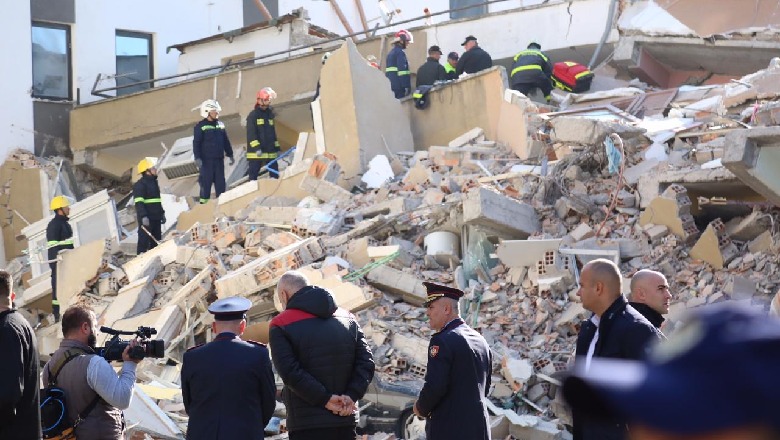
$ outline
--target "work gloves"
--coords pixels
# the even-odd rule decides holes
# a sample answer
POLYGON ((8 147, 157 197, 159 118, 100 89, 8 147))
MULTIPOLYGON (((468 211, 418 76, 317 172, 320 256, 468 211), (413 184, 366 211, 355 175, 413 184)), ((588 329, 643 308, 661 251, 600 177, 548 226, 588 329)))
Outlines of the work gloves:
POLYGON ((148 217, 143 217, 142 220, 142 224, 144 227, 148 227, 150 226, 150 222, 148 217))
POLYGON ((232 166, 234 165, 235 161, 236 160, 232 157, 227 158, 229 159, 229 165, 232 166))
POLYGON ((167 221, 165 216, 164 213, 161 219, 161 224, 163 224, 163 225, 167 223, 167 221))
POLYGON ((202 167, 202 160, 200 159, 195 159, 195 162, 198 168, 201 169, 202 167))

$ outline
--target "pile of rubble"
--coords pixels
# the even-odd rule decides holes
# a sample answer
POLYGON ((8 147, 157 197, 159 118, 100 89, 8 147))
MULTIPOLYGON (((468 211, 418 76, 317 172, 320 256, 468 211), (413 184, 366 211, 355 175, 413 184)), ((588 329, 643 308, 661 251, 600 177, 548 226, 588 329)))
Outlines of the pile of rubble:
MULTIPOLYGON (((186 201, 172 198, 183 214, 166 226, 166 237, 156 248, 138 257, 134 255, 132 207, 117 212, 112 198, 100 191, 74 205, 71 222, 93 231, 89 242, 84 231, 79 247, 62 255, 58 281, 60 303, 88 302, 97 312, 100 324, 126 330, 151 325, 166 342, 165 359, 146 359, 138 370, 141 383, 127 417, 133 429, 158 438, 179 438, 188 425, 178 386, 181 355, 187 347, 212 340, 207 304, 222 296, 243 295, 253 301, 246 338, 267 341, 268 321, 280 310, 272 292, 285 271, 300 269, 315 283, 331 290, 339 305, 356 313, 373 348, 379 382, 420 382, 426 371, 428 338, 432 335, 421 306, 425 296, 424 281, 456 285, 467 293, 462 303, 462 317, 483 334, 496 354, 490 403, 495 438, 565 439, 571 420, 559 396, 559 375, 571 362, 580 321, 587 315, 576 295, 578 266, 599 256, 619 263, 626 278, 641 268, 653 268, 667 275, 675 298, 664 331, 672 332, 686 309, 723 300, 744 301, 766 309, 780 286, 776 205, 780 198, 771 185, 761 182, 761 149, 780 143, 780 127, 757 129, 753 126, 776 124, 779 64, 775 59, 767 69, 727 85, 654 91, 631 88, 567 97, 557 113, 515 94, 525 111, 528 148, 522 154, 486 138, 481 128, 472 129, 445 146, 431 146, 428 150, 375 156, 358 186, 344 187, 339 157, 320 153, 304 164, 297 185, 308 197, 270 194, 245 202, 246 188, 234 188, 214 203, 190 207, 186 201)), ((29 253, 10 262, 25 313, 37 330, 42 360, 57 347, 61 334, 51 318, 47 267, 39 261, 43 219, 24 228, 29 253)), ((277 186, 293 180, 283 175, 277 186)))

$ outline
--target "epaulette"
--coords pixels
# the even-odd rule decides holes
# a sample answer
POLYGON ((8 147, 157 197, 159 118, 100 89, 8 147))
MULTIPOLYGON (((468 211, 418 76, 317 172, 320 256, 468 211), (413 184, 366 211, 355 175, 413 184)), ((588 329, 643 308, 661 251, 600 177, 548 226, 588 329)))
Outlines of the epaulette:
POLYGON ((206 344, 200 344, 189 348, 186 350, 187 352, 193 350, 202 346, 206 344))
POLYGON ((252 340, 244 339, 244 341, 254 345, 257 345, 263 347, 267 347, 267 344, 262 343, 257 341, 252 340))

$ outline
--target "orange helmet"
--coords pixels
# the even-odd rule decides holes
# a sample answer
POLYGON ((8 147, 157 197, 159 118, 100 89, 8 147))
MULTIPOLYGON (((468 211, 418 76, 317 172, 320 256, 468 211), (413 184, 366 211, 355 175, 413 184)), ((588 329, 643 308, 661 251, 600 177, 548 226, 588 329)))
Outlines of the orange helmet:
POLYGON ((413 38, 412 34, 408 31, 404 29, 402 29, 395 33, 393 42, 400 42, 413 43, 413 38))
POLYGON ((277 96, 276 92, 270 87, 266 87, 262 89, 257 93, 257 99, 268 100, 272 100, 276 98, 277 96))

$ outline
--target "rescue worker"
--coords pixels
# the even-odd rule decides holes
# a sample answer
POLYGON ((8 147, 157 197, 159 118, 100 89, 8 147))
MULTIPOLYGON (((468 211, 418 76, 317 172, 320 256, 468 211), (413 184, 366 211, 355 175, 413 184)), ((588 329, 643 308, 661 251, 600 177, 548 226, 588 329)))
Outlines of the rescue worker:
POLYGON ((52 300, 52 306, 55 322, 59 322, 60 318, 60 306, 57 296, 57 255, 62 251, 74 248, 73 230, 71 226, 68 222, 68 216, 70 212, 70 201, 64 196, 60 195, 53 198, 50 203, 50 209, 54 212, 55 216, 48 224, 46 233, 47 243, 47 255, 51 272, 52 300))
POLYGON ((446 80, 453 80, 457 79, 457 68, 456 68, 459 58, 458 52, 449 52, 446 63, 445 62, 444 67, 446 74, 446 80))
POLYGON ((166 224, 166 219, 159 188, 156 165, 156 158, 147 157, 138 162, 137 171, 142 176, 133 186, 133 196, 135 205, 138 229, 137 256, 155 247, 161 239, 162 224, 166 224))
POLYGON ((442 81, 446 80, 446 70, 439 62, 442 53, 438 45, 433 45, 428 50, 428 57, 426 62, 417 70, 416 81, 416 87, 418 88, 425 85, 432 86, 437 81, 442 81))
POLYGON ((492 67, 493 63, 490 55, 478 45, 477 38, 470 34, 460 46, 463 46, 465 51, 458 61, 456 68, 456 77, 460 77, 462 73, 472 74, 492 67))
POLYGON ((200 196, 199 203, 206 204, 210 198, 212 184, 218 197, 225 191, 226 187, 224 169, 224 157, 227 156, 231 166, 235 163, 231 144, 228 138, 225 126, 218 118, 221 107, 217 101, 210 99, 203 102, 200 107, 200 113, 203 118, 194 128, 193 151, 196 163, 200 171, 199 179, 200 189, 200 196))
POLYGON ((542 92, 547 102, 551 101, 552 82, 551 78, 552 72, 552 67, 548 57, 541 50, 541 46, 535 42, 531 42, 526 49, 515 55, 510 76, 510 81, 512 88, 527 96, 535 88, 539 88, 542 92))
POLYGON ((411 93, 411 80, 408 60, 404 50, 413 40, 412 34, 405 30, 400 30, 395 34, 393 42, 394 47, 388 54, 386 60, 386 75, 391 84, 391 89, 397 99, 401 99, 411 93))
POLYGON ((275 115, 270 102, 278 96, 271 87, 265 87, 257 93, 255 107, 247 117, 247 158, 248 168, 247 173, 250 181, 257 181, 260 170, 267 165, 272 178, 279 178, 278 164, 275 160, 279 157, 280 145, 276 133, 274 120, 275 115))

